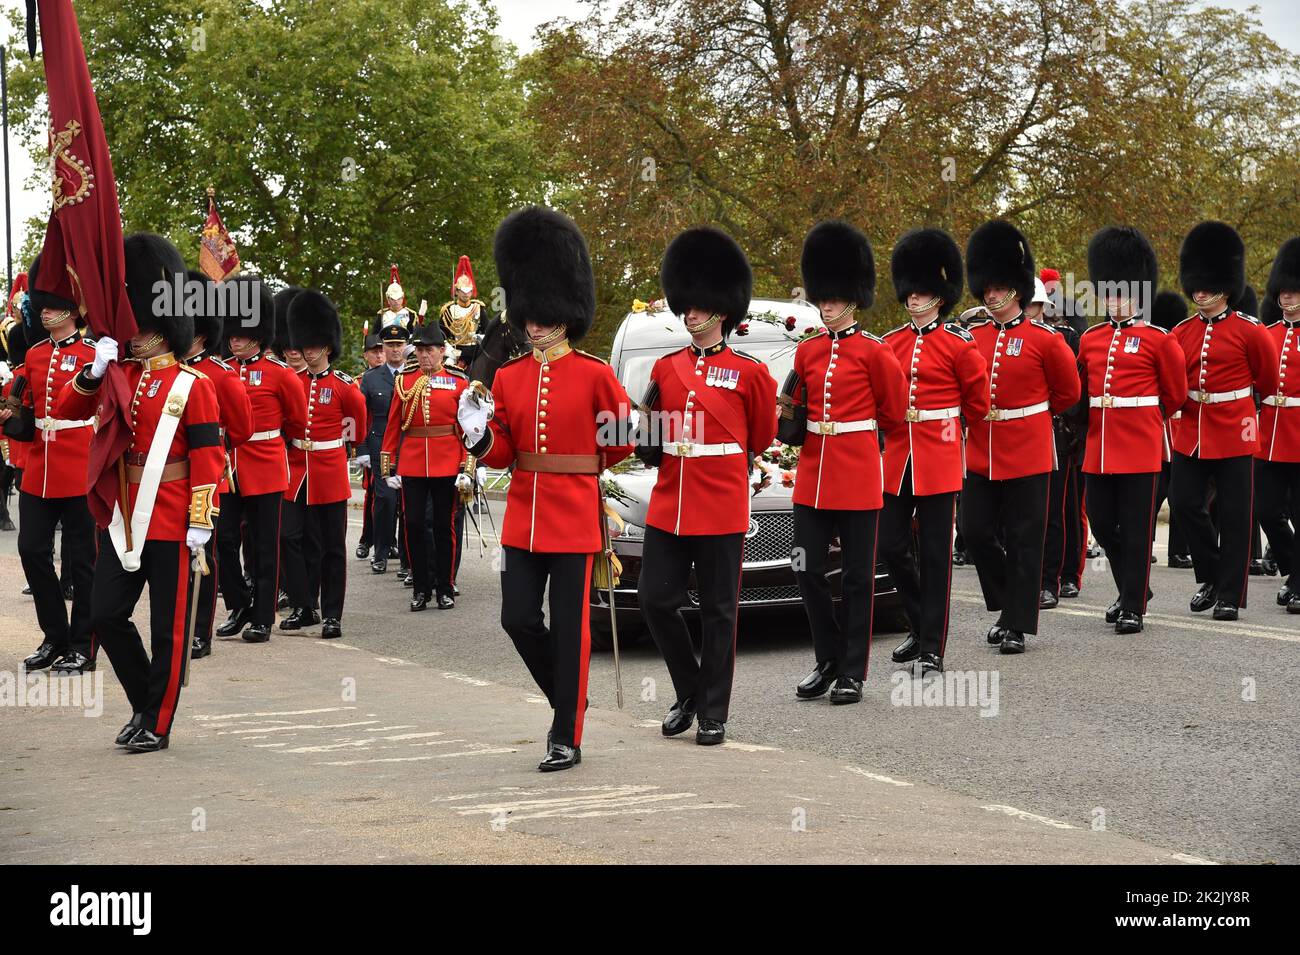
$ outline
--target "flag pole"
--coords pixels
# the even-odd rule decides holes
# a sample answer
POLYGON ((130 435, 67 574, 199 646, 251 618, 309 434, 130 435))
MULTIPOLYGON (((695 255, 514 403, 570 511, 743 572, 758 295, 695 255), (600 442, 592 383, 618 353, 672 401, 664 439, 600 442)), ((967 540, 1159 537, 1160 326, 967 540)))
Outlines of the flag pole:
POLYGON ((7 56, 4 47, 0 44, 0 109, 3 115, 3 149, 6 247, 6 296, 12 296, 13 271, 12 258, 10 171, 8 129, 7 82, 7 56))

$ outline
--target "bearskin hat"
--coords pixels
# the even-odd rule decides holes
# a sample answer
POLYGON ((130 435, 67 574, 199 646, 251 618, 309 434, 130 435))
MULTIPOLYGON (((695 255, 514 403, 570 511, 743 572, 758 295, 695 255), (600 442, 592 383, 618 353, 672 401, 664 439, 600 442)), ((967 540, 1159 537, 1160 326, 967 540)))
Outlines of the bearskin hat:
POLYGON ((219 303, 214 307, 209 298, 215 298, 219 302, 225 302, 225 289, 219 289, 220 295, 210 296, 211 281, 205 273, 194 269, 187 269, 186 274, 185 307, 194 324, 194 338, 204 337, 204 350, 219 351, 224 331, 222 316, 224 310, 219 303), (196 286, 200 291, 201 297, 196 300, 193 297, 196 286))
POLYGON ((577 342, 590 330, 595 314, 595 280, 586 241, 575 223, 565 215, 543 206, 528 206, 511 213, 500 224, 495 234, 493 250, 500 281, 505 293, 506 315, 511 325, 522 332, 528 322, 548 327, 565 326, 570 342, 577 342))
POLYGON ((1139 306, 1139 314, 1149 315, 1158 280, 1158 268, 1156 254, 1146 237, 1138 229, 1127 226, 1107 226, 1097 231, 1090 240, 1087 252, 1089 276, 1098 299, 1098 309, 1105 308, 1101 300, 1107 289, 1119 291, 1139 306))
POLYGON ((1179 273, 1181 286, 1186 297, 1191 300, 1195 292, 1201 291, 1225 293, 1228 306, 1235 307, 1245 289, 1245 249, 1243 241, 1235 229, 1226 223, 1215 221, 1203 221, 1191 229, 1184 239, 1179 253, 1179 273))
POLYGON ((1239 312, 1252 317, 1257 317, 1259 313, 1259 302, 1258 295, 1252 285, 1247 284, 1244 289, 1240 297, 1234 304, 1234 309, 1239 312))
POLYGON ((948 316, 963 295, 963 263, 960 249, 949 234, 939 229, 925 228, 911 231, 903 235, 896 244, 891 257, 891 276, 899 303, 904 304, 912 293, 939 297, 942 301, 939 312, 941 316, 948 316))
POLYGON ((277 299, 273 298, 265 280, 255 274, 243 273, 223 281, 217 288, 225 293, 222 300, 225 304, 223 323, 224 340, 227 344, 232 336, 246 337, 257 341, 262 350, 275 345, 277 336, 277 299))
POLYGON ((801 270, 807 299, 815 304, 836 299, 851 302, 864 309, 871 307, 874 302, 876 279, 874 256, 869 241, 863 233, 849 223, 837 220, 826 220, 814 226, 804 240, 801 261, 801 270))
POLYGON ((293 347, 290 341, 288 321, 288 309, 296 297, 304 291, 300 286, 289 286, 274 295, 273 302, 274 325, 270 339, 271 347, 276 354, 282 357, 286 349, 293 347))
POLYGON ((327 296, 315 289, 305 289, 293 298, 288 308, 288 330, 290 346, 299 351, 309 348, 328 348, 332 357, 336 357, 341 353, 342 337, 342 325, 337 309, 327 296))
POLYGON ((1187 303, 1183 296, 1175 292, 1166 290, 1157 293, 1154 298, 1151 314, 1151 324, 1169 331, 1188 317, 1189 311, 1187 303))
POLYGON ((183 295, 178 309, 175 283, 184 279, 186 269, 182 254, 168 239, 152 233, 138 232, 124 238, 125 272, 127 293, 139 332, 160 334, 167 342, 169 349, 181 358, 190 350, 194 337, 194 320, 184 307, 183 295), (160 293, 157 287, 159 282, 165 283, 166 291, 160 293))
POLYGON ((724 316, 722 326, 724 338, 748 315, 753 283, 752 272, 746 256, 734 239, 720 229, 705 226, 687 229, 674 238, 665 251, 661 267, 661 284, 671 311, 680 317, 693 308, 724 316))
POLYGON ((11 367, 16 367, 24 361, 29 344, 29 331, 24 323, 15 323, 9 329, 4 341, 4 346, 7 356, 7 360, 11 367))
MULTIPOLYGON (((1300 291, 1300 235, 1286 240, 1280 247, 1274 260, 1266 287, 1265 306, 1270 301, 1278 308, 1278 296, 1284 291, 1300 291)), ((1277 317, 1281 318, 1280 311, 1277 317)))
POLYGON ((978 227, 969 237, 966 253, 968 287, 974 297, 982 302, 984 292, 988 287, 1003 286, 1014 290, 1022 305, 1029 303, 1034 295, 1034 279, 1037 273, 1031 249, 1027 239, 1015 226, 1004 220, 991 220, 978 227))
MULTIPOLYGON (((39 327, 41 311, 46 308, 57 311, 62 310, 72 310, 75 314, 78 310, 77 303, 52 293, 38 289, 39 276, 42 254, 38 252, 28 269, 28 287, 29 305, 32 321, 39 327)), ((78 325, 84 324, 78 314, 77 319, 78 325)))

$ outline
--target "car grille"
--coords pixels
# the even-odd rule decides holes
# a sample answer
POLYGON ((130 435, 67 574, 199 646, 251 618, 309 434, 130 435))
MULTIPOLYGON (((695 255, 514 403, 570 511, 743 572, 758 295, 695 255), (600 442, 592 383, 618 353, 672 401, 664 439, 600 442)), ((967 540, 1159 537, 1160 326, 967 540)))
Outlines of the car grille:
POLYGON ((742 559, 744 564, 775 561, 789 561, 793 550, 794 523, 792 511, 754 512, 751 516, 758 529, 755 534, 744 541, 742 553, 742 559))
MULTIPOLYGON (((742 588, 740 592, 740 604, 760 602, 787 601, 797 601, 801 599, 799 590, 797 585, 792 585, 764 587, 742 588)), ((699 595, 697 591, 689 590, 688 597, 693 607, 699 607, 699 595)))

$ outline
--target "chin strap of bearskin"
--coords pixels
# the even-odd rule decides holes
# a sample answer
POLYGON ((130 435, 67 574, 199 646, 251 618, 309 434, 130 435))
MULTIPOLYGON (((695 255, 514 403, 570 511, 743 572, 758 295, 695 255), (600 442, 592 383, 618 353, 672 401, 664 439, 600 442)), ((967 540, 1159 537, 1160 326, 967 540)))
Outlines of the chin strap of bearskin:
POLYGON ((779 411, 778 426, 778 440, 787 445, 798 446, 803 444, 807 431, 807 419, 806 388, 796 372, 792 369, 786 378, 777 401, 779 411), (803 401, 798 400, 801 392, 803 396, 803 401))
POLYGON ((635 443, 635 455, 647 467, 660 467, 663 456, 662 436, 654 425, 654 414, 653 409, 659 395, 659 386, 652 379, 638 408, 639 419, 635 443))

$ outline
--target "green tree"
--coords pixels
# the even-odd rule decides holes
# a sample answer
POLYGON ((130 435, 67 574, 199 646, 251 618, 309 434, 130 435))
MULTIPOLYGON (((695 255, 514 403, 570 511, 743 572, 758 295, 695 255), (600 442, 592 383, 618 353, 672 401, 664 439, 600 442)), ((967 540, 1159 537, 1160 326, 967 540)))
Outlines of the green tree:
MULTIPOLYGON (((538 194, 539 175, 512 48, 495 36, 496 15, 490 6, 451 0, 279 0, 132 0, 83 0, 76 7, 117 176, 125 227, 166 233, 194 263, 206 207, 205 186, 216 186, 220 211, 236 239, 245 266, 279 282, 316 286, 331 296, 355 334, 380 306, 390 263, 398 263, 412 309, 425 297, 433 313, 448 296, 456 256, 470 254, 483 297, 488 297, 496 281, 490 254, 493 229, 505 212, 538 194)), ((42 64, 12 47, 11 106, 18 130, 43 159, 47 119, 42 64)))

